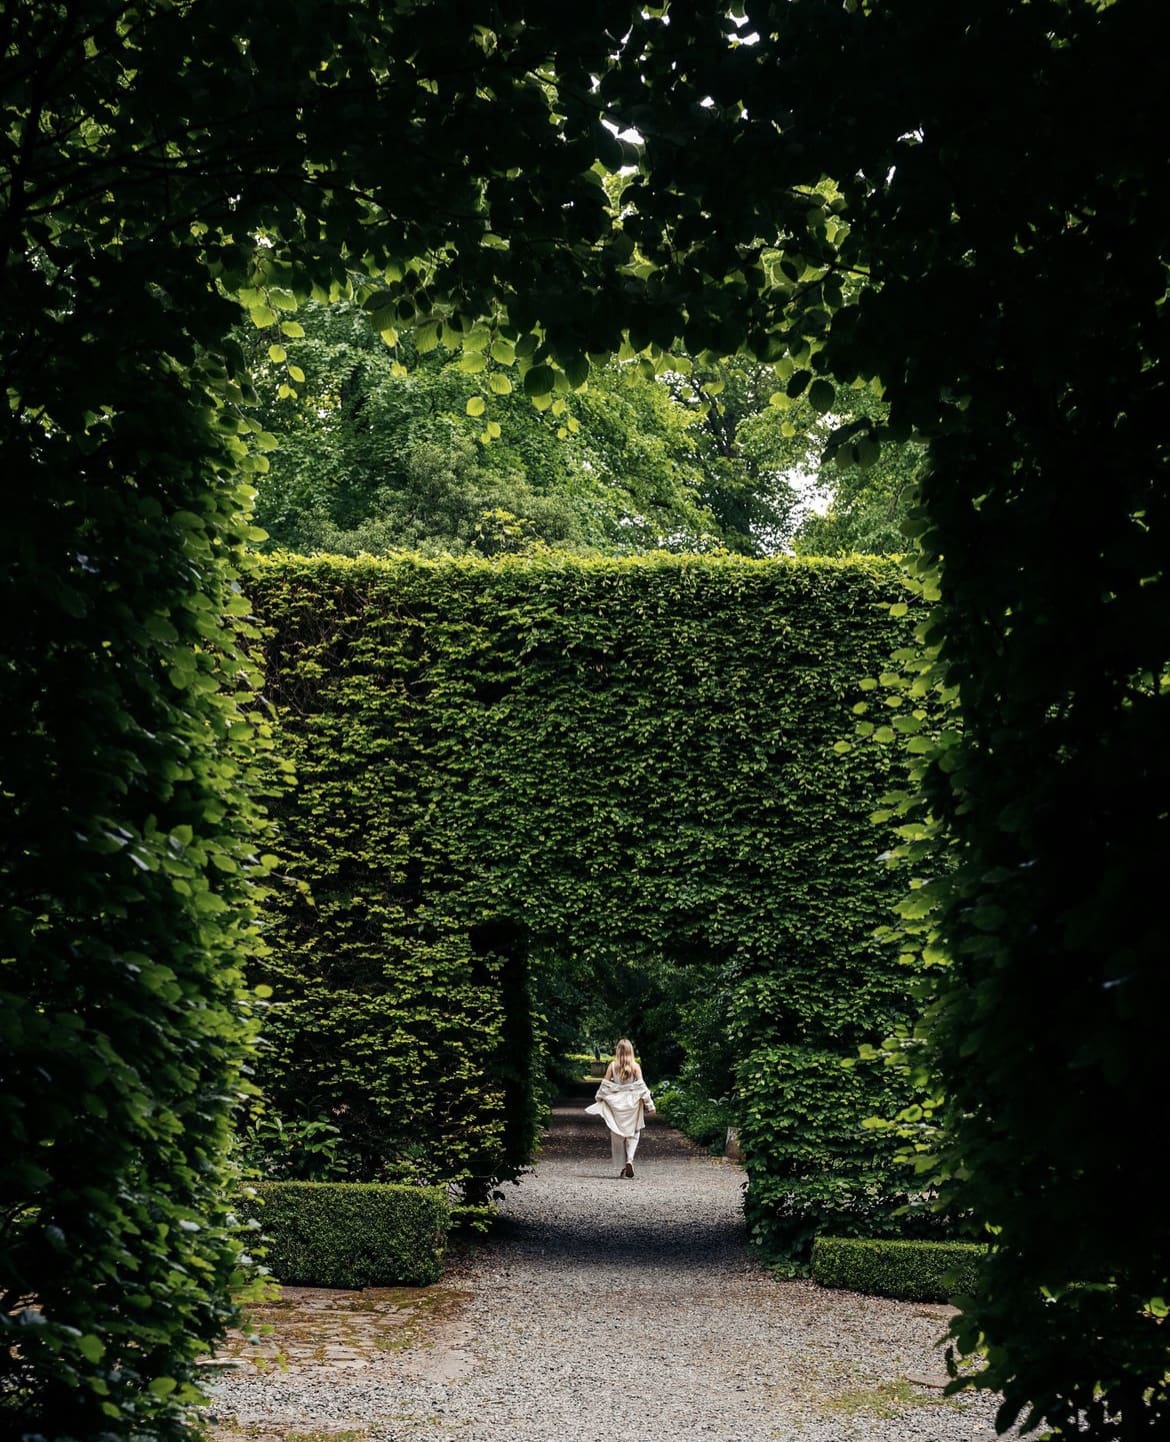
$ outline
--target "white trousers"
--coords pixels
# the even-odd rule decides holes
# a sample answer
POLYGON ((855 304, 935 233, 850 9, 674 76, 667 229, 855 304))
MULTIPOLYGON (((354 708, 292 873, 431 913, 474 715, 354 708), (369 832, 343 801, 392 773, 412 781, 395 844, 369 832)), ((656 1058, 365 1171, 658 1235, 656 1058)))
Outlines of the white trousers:
POLYGON ((640 1140, 641 1132, 636 1132, 631 1136, 627 1137, 611 1130, 609 1134, 611 1143, 611 1154, 614 1165, 622 1169, 627 1162, 632 1163, 640 1140))

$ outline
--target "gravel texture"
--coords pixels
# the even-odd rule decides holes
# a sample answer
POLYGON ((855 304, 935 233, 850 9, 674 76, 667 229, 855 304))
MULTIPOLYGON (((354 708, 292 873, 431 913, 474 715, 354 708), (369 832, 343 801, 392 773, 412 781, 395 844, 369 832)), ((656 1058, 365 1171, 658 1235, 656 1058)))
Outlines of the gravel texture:
POLYGON ((639 1150, 633 1181, 613 1176, 606 1131, 577 1098, 557 1106, 535 1173, 508 1192, 502 1223, 489 1240, 465 1250, 439 1287, 342 1293, 291 1289, 269 1315, 274 1335, 257 1349, 237 1340, 212 1386, 218 1438, 283 1439, 348 1432, 347 1442, 552 1442, 622 1438, 626 1442, 714 1439, 730 1442, 994 1442, 994 1401, 985 1397, 943 1398, 943 1360, 936 1344, 949 1317, 946 1307, 876 1299, 773 1278, 747 1251, 741 1208, 742 1168, 701 1154, 676 1132, 653 1122, 639 1150), (287 1363, 260 1368, 256 1360, 279 1351, 287 1363))

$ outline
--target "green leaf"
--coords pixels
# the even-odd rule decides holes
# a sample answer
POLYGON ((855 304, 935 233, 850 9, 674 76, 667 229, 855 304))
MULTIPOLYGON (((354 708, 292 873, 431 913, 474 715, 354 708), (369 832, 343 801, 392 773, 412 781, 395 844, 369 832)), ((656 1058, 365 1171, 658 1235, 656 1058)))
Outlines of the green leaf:
POLYGON ((76 1345, 77 1349, 86 1360, 92 1363, 98 1363, 104 1355, 106 1350, 105 1344, 96 1335, 86 1334, 77 1339, 76 1345))
POLYGON ((575 355, 563 363, 563 369, 572 387, 577 389, 586 384, 590 371, 590 363, 585 355, 575 355))
POLYGON ((466 403, 466 415, 474 417, 482 416, 486 409, 486 403, 485 398, 481 395, 477 395, 469 398, 466 403))
POLYGON ((813 410, 820 414, 825 414, 832 408, 836 394, 834 386, 822 377, 812 382, 808 392, 808 401, 813 410))
POLYGON ((416 348, 420 354, 428 353, 438 347, 440 331, 439 322, 430 321, 421 325, 415 330, 413 338, 416 348))
POLYGON ((555 382, 555 375, 551 367, 542 364, 531 367, 525 374, 523 384, 525 393, 534 399, 548 398, 550 404, 555 382))

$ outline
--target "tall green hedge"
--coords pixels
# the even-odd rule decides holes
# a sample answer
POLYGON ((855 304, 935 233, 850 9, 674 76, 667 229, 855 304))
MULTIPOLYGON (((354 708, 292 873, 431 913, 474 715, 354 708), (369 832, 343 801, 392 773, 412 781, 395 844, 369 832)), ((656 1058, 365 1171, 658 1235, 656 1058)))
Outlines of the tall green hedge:
MULTIPOLYGON (((176 343, 175 297, 142 289, 142 303, 110 356, 95 345, 79 372, 101 372, 104 387, 92 401, 75 372, 33 350, 22 367, 23 407, 40 416, 41 442, 28 446, 29 425, 6 406, 0 424, 0 472, 10 484, 0 536, 0 610, 6 619, 0 671, 0 1161, 0 1433, 17 1438, 185 1437, 200 1372, 195 1362, 232 1322, 241 1248, 231 1213, 231 1117, 244 1091, 254 1028, 242 959, 257 943, 254 923, 267 839, 255 800, 269 720, 255 699, 254 633, 234 567, 247 559, 249 490, 233 477, 227 441, 204 416, 210 392, 159 354, 176 343), (108 411, 78 441, 55 416, 108 411), (153 412, 144 420, 141 395, 153 385, 153 412)), ((66 290, 54 307, 64 314, 83 302, 66 290)))
POLYGON ((427 562, 407 557, 392 561, 283 558, 263 568, 254 595, 269 631, 269 689, 300 781, 282 808, 283 849, 310 896, 288 889, 272 929, 269 1085, 282 1108, 331 1114, 375 1177, 392 1157, 437 1177, 506 1175, 525 1159, 532 1128, 505 1121, 518 1110, 532 1121, 523 1047, 508 1059, 504 1019, 522 1024, 523 962, 506 956, 528 942, 533 969, 570 952, 586 974, 637 958, 718 969, 733 996, 727 1042, 738 1059, 738 1108, 751 1171, 750 1211, 760 1241, 802 1245, 812 1209, 841 1227, 897 1192, 886 1141, 861 1130, 864 1116, 895 1101, 885 1078, 839 1064, 908 1013, 908 976, 871 936, 901 888, 880 857, 884 841, 868 819, 886 783, 886 749, 843 747, 864 676, 882 670, 905 625, 889 611, 904 593, 897 565, 873 561, 749 561, 727 558, 427 562), (512 1067, 511 1107, 503 1107, 506 1068, 512 1067))

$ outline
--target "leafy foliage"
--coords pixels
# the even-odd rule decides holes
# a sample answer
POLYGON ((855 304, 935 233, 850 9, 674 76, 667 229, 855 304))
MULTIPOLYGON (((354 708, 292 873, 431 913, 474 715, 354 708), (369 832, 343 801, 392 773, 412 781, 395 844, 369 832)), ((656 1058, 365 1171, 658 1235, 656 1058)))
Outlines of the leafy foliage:
MULTIPOLYGON (((273 989, 264 1077, 283 1111, 328 1115, 365 1159, 366 1176, 412 1147, 435 1178, 502 1176, 499 1131, 509 1116, 490 1061, 501 1034, 499 971, 475 947, 486 925, 529 937, 535 997, 562 998, 569 989, 638 1007, 613 1022, 647 1022, 646 998, 628 977, 678 978, 690 1080, 734 1099, 749 1157, 753 1225, 761 1242, 793 1253, 826 1218, 848 1210, 871 1221, 905 1200, 890 1165, 894 1142, 860 1125, 875 1108, 909 1099, 884 1072, 845 1071, 841 1059, 909 1015, 906 972, 872 934, 897 892, 867 817, 888 782, 884 752, 840 743, 861 677, 906 633, 888 609, 904 591, 897 567, 876 562, 762 562, 660 556, 621 562, 546 557, 483 562, 276 560, 258 573, 254 598, 271 631, 268 684, 299 785, 279 809, 283 852, 312 899, 286 889, 261 974, 273 989), (702 994, 727 997, 732 1030, 700 1004, 702 994)), ((517 1106, 529 1107, 523 1047, 512 1060, 517 1106)), ((532 1129, 520 1123, 514 1165, 527 1159, 532 1129)), ((518 1025, 525 993, 511 992, 518 1025)))
POLYGON ((673 1082, 654 1088, 658 1119, 682 1132, 688 1138, 719 1156, 724 1150, 728 1128, 734 1125, 735 1113, 728 1102, 711 1099, 693 1087, 673 1082))
POLYGON ((697 459, 703 475, 700 494, 719 522, 728 546, 752 555, 768 554, 790 547, 806 555, 899 553, 906 549, 901 526, 909 512, 923 447, 911 439, 888 440, 880 447, 871 440, 869 430, 885 424, 889 410, 867 385, 840 389, 833 400, 831 414, 813 405, 806 390, 793 399, 781 385, 774 367, 741 358, 716 362, 708 358, 687 368, 687 374, 667 373, 665 380, 679 403, 695 414, 697 459))
POLYGON ((237 578, 253 539, 245 448, 229 411, 239 393, 204 348, 233 307, 209 305, 206 277, 175 261, 185 241, 161 224, 150 198, 115 200, 104 182, 151 124, 140 86, 115 105, 122 65, 144 41, 113 7, 34 6, 4 15, 4 169, 9 188, 0 230, 4 275, 0 462, 7 518, 0 532, 0 595, 7 624, 0 661, 0 786, 6 821, 0 856, 0 1123, 6 1146, 0 1192, 0 1400, 6 1436, 185 1438, 197 1388, 195 1360, 236 1315, 230 1291, 243 1283, 228 1160, 231 1111, 247 1093, 256 1017, 243 977, 266 867, 257 797, 264 792, 269 717, 254 697, 253 629, 237 578), (7 29, 19 19, 23 34, 15 51, 7 29))
POLYGON ((799 497, 787 473, 806 458, 782 431, 776 410, 769 403, 777 388, 773 369, 744 360, 716 362, 709 356, 696 363, 687 362, 682 372, 668 371, 664 379, 679 404, 690 410, 696 420, 696 451, 702 475, 701 495, 719 521, 730 548, 753 556, 772 553, 782 548, 795 529, 799 497))
POLYGON ((557 398, 542 411, 514 387, 507 368, 482 351, 457 352, 440 345, 420 356, 408 334, 388 349, 358 307, 309 305, 299 312, 298 327, 305 334, 270 347, 263 333, 253 331, 250 346, 261 405, 255 414, 272 440, 268 471, 258 481, 257 516, 271 537, 267 548, 347 554, 407 549, 438 553, 489 555, 547 545, 575 551, 630 552, 650 548, 703 549, 723 539, 714 520, 701 503, 691 414, 672 404, 668 390, 630 364, 595 368, 586 389, 557 398), (302 377, 294 399, 286 378, 293 363, 302 377), (491 399, 492 417, 484 421, 484 388, 491 399))
POLYGON ((1164 1131, 1160 1027, 1168 1005, 1157 858, 1166 851, 1165 324, 1167 197, 1162 117, 1168 62, 1154 0, 989 0, 978 7, 803 0, 663 9, 604 0, 588 7, 395 8, 358 0, 340 18, 304 6, 40 1, 3 14, 3 415, 0 464, 10 491, 1 568, 21 625, 6 635, 2 789, 17 820, 3 862, 17 939, 4 947, 6 1080, 16 1115, 10 1205, 21 1289, 45 1304, 49 1330, 5 1365, 20 1430, 183 1433, 172 1369, 221 1324, 224 1270, 215 1262, 125 1363, 122 1415, 100 1417, 96 1346, 124 1324, 126 1289, 86 1290, 126 1258, 160 1276, 217 1232, 211 1195, 244 1039, 231 983, 244 945, 247 871, 207 886, 228 908, 211 936, 193 898, 166 893, 160 854, 145 903, 119 895, 132 843, 96 863, 88 842, 107 818, 142 840, 185 786, 196 864, 246 843, 250 764, 227 748, 233 725, 201 687, 237 678, 231 567, 247 537, 240 481, 265 469, 248 439, 241 357, 221 339, 242 304, 276 342, 297 299, 356 297, 380 332, 413 325, 418 345, 510 349, 523 392, 547 409, 616 349, 655 370, 740 349, 776 366, 783 391, 833 414, 837 387, 880 378, 889 425, 852 433, 853 445, 917 433, 930 449, 914 528, 939 598, 925 638, 964 714, 951 766, 926 762, 925 816, 957 863, 923 861, 948 957, 922 1057, 946 1101, 944 1165, 964 1202, 997 1230, 984 1288, 959 1325, 962 1345, 992 1344, 984 1380, 1007 1394, 1005 1415, 1100 1439, 1164 1430, 1169 1406, 1163 1309, 1170 1264, 1149 1136, 1164 1131), (118 1057, 106 1149, 89 1181, 148 1222, 89 1228, 60 1138, 80 1134, 76 1056, 107 1066, 106 1041, 118 1057), (99 963, 108 952, 169 966, 190 1005, 126 1004, 179 1067, 140 1077, 104 1028, 124 983, 99 963), (159 1149, 149 1129, 193 1098, 199 1124, 159 1149), (71 1223, 69 1269, 36 1227, 58 1205, 71 1223), (157 1220, 172 1201, 214 1224, 199 1235, 157 1220), (89 1027, 87 1049, 50 1030, 75 1010, 89 1027), (168 667, 190 695, 180 711, 159 677, 168 667), (1110 1225, 1119 1190, 1132 1202, 1124 1231, 1110 1225))
MULTIPOLYGON (((840 1050, 779 1041, 771 1045, 756 1044, 739 1068, 739 1135, 752 1179, 745 1204, 754 1239, 777 1260, 805 1263, 813 1239, 824 1232, 861 1237, 944 1236, 956 1223, 935 1210, 931 1193, 915 1190, 913 1178, 893 1161, 897 1148, 865 1123, 871 1115, 892 1116, 915 1099, 912 1089, 894 1070, 844 1068, 840 1050)), ((774 982, 784 985, 785 973, 778 966, 774 982)), ((881 1005, 887 1015, 894 1009, 886 996, 881 1005)), ((878 991, 869 977, 867 990, 878 991)))
MULTIPOLYGON (((494 99, 522 118, 510 139, 482 120, 479 83, 454 110, 440 81, 450 24, 440 6, 389 17, 378 4, 351 6, 340 24, 286 6, 100 1, 73 5, 40 0, 0 16, 4 207, 0 219, 4 392, 0 452, 7 504, 0 553, 6 615, 21 617, 4 635, 0 784, 10 821, 1 858, 5 896, 0 1021, 5 1138, 1 1400, 17 1435, 188 1437, 195 1359, 230 1320, 239 1244, 231 1236, 230 1116, 242 1092, 253 1023, 242 981, 263 854, 255 799, 265 784, 256 760, 266 718, 253 699, 248 622, 237 576, 251 542, 249 477, 265 473, 265 439, 243 412, 249 394, 241 355, 224 337, 244 306, 257 327, 287 337, 297 299, 355 289, 367 300, 396 276, 395 310, 416 317, 445 268, 425 258, 479 254, 489 263, 477 278, 466 270, 440 313, 457 338, 508 289, 527 333, 570 274, 542 250, 489 246, 482 183, 490 172, 495 225, 527 238, 547 181, 577 193, 571 217, 552 207, 541 230, 567 238, 604 223, 608 206, 578 147, 526 138, 532 114, 549 112, 537 26, 500 68, 494 99), (479 153, 467 167, 435 165, 423 153, 438 133, 479 153), (418 213, 398 217, 370 196, 409 196, 418 213), (545 176, 537 190, 515 166, 518 145, 545 176)), ((566 371, 582 375, 580 316, 567 301, 557 376, 539 346, 524 351, 528 394, 542 401, 566 371)), ((474 63, 490 57, 473 27, 455 42, 474 63)))
POLYGON ((297 335, 272 343, 254 328, 241 334, 261 401, 254 414, 266 436, 268 470, 258 478, 257 518, 270 537, 262 549, 349 554, 415 549, 425 554, 496 554, 550 546, 580 553, 628 554, 649 549, 704 550, 717 545, 752 556, 776 552, 794 539, 805 554, 897 552, 921 448, 909 443, 864 451, 865 468, 821 463, 842 423, 882 423, 885 410, 868 390, 842 392, 835 416, 820 415, 806 399, 788 400, 771 367, 748 363, 676 361, 684 369, 650 376, 633 361, 593 367, 587 386, 537 410, 490 353, 453 351, 441 345, 419 356, 408 331, 390 349, 372 329, 366 313, 351 305, 309 305, 298 310, 297 335), (813 479, 832 509, 804 516, 793 473, 813 479), (302 378, 289 385, 289 366, 302 378))
MULTIPOLYGON (((469 1203, 478 1203, 501 1178, 515 1178, 529 1161, 544 1107, 530 997, 523 960, 498 952, 477 953, 466 935, 462 946, 420 940, 405 924, 400 903, 374 892, 375 885, 402 885, 372 806, 376 793, 342 804, 334 776, 314 772, 315 752, 294 742, 292 748, 306 767, 302 810, 283 814, 290 866, 312 886, 281 914, 276 950, 258 973, 277 991, 266 1026, 267 1045, 260 1071, 271 1104, 269 1127, 317 1143, 300 1149, 300 1172, 310 1180, 401 1181, 419 1185, 458 1183, 469 1203), (348 829, 361 820, 371 824, 367 837, 348 829), (318 1118, 308 1123, 285 1120, 301 1116, 318 1118)), ((253 1155, 270 1177, 297 1165, 297 1152, 280 1154, 269 1145, 253 1155)), ((337 773, 352 781, 359 748, 336 756, 337 773)))
POLYGON ((259 1225, 266 1264, 276 1280, 290 1285, 356 1289, 365 1287, 420 1286, 436 1282, 442 1276, 445 1245, 452 1218, 443 1188, 380 1184, 275 1181, 254 1183, 241 1203, 241 1213, 259 1225))
POLYGON ((906 552, 908 543, 905 528, 915 501, 917 476, 926 456, 921 441, 886 437, 880 447, 872 440, 871 429, 883 429, 888 421, 888 407, 867 388, 840 391, 834 405, 835 415, 818 416, 803 399, 788 413, 804 454, 801 463, 806 471, 815 472, 818 507, 803 515, 793 538, 797 553, 820 555, 860 553, 887 554, 906 552), (853 443, 848 437, 861 427, 861 438, 853 443))
POLYGON ((285 1119, 266 1101, 258 1099, 237 1132, 238 1161, 247 1175, 273 1180, 328 1181, 353 1180, 358 1170, 357 1160, 346 1153, 340 1128, 324 1117, 305 1119, 285 1119))
POLYGON ((542 958, 540 981, 540 1005, 549 1045, 554 1052, 583 1043, 608 1059, 621 1036, 636 1037, 639 1062, 652 1078, 673 1077, 685 1060, 686 1048, 682 1034, 682 1015, 701 981, 695 967, 681 970, 663 955, 615 954, 605 968, 598 970, 579 954, 551 952, 542 958))
MULTIPOLYGON (((908 1056, 935 1100, 921 1161, 943 1178, 947 1194, 987 1223, 993 1244, 977 1290, 954 1328, 960 1350, 988 1346, 981 1383, 1005 1394, 999 1425, 1044 1426, 1056 1437, 1131 1438, 1164 1431, 1170 1416, 1165 1318, 1170 1247, 1148 1139, 1166 1123, 1159 1059, 1168 993, 1155 862, 1168 843, 1166 734, 1170 697, 1162 414, 1166 403, 1166 174, 1152 98, 1166 87, 1166 55, 1153 47, 1154 7, 996 3, 971 26, 962 8, 913 13, 880 6, 860 12, 842 55, 845 73, 886 72, 851 117, 864 144, 850 196, 853 232, 870 257, 872 288, 864 305, 835 319, 828 363, 837 374, 880 370, 894 419, 919 426, 931 443, 912 528, 931 614, 920 631, 926 657, 904 679, 910 691, 937 686, 958 709, 960 724, 910 748, 918 773, 899 820, 914 888, 903 907, 903 947, 934 967, 934 995, 908 1056), (969 100, 957 77, 996 73, 997 102, 990 114, 969 100), (1132 103, 1105 117, 1090 98, 1122 85, 1132 103), (924 68, 912 57, 929 53, 946 61, 924 68), (1117 1226, 1117 1198, 1134 1199, 1117 1226)), ((906 705, 906 689, 890 684, 891 703, 906 705)))

